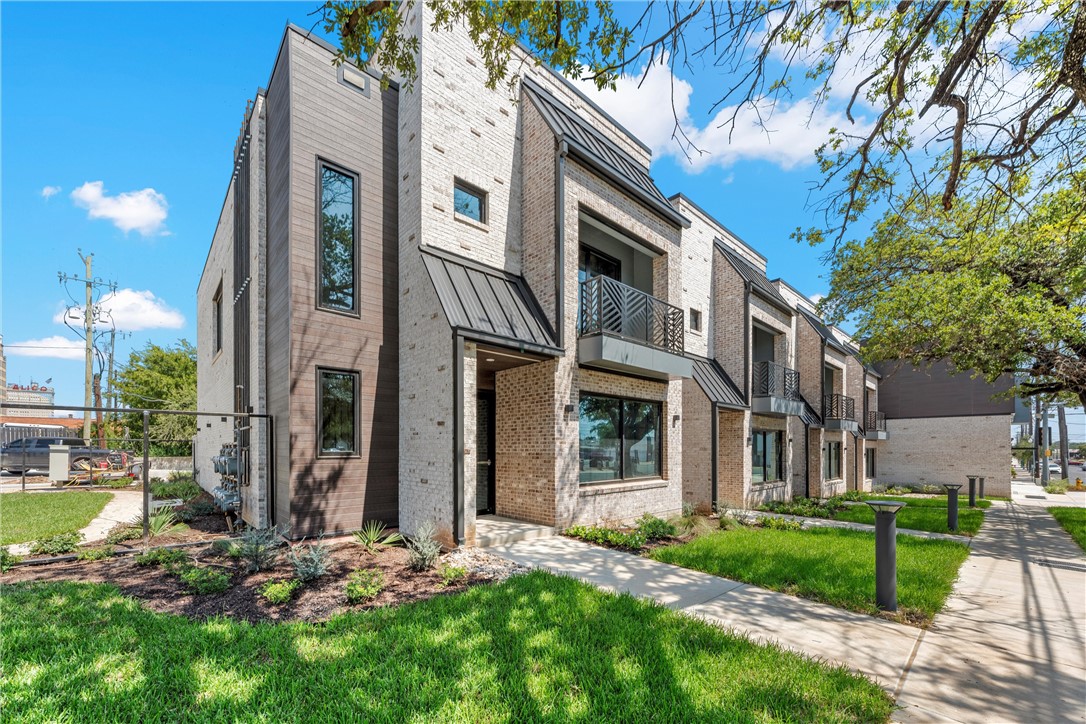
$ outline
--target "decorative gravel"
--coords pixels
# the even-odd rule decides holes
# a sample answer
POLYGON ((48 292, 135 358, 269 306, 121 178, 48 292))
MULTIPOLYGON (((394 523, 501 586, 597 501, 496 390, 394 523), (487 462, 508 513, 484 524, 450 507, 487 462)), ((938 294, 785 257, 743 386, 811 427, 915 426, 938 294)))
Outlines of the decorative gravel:
POLYGON ((527 573, 530 569, 524 566, 475 548, 462 548, 453 551, 444 556, 443 561, 451 566, 463 567, 470 573, 482 578, 498 582, 504 581, 512 576, 527 573))

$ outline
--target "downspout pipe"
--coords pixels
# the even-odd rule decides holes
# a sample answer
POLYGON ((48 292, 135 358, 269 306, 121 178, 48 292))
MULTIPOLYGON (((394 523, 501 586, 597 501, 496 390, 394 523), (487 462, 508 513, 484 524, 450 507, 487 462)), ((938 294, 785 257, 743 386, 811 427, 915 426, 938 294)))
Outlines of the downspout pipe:
POLYGON ((555 326, 557 347, 565 349, 564 334, 564 277, 565 235, 564 190, 565 160, 569 152, 569 148, 567 142, 563 140, 558 143, 555 159, 555 270, 554 278, 555 296, 555 326))
POLYGON ((810 499, 810 482, 811 478, 810 459, 810 424, 804 424, 804 444, 805 466, 805 492, 804 497, 810 499))
POLYGON ((713 512, 719 512, 718 493, 718 428, 719 408, 714 402, 710 402, 711 412, 711 423, 710 427, 711 441, 711 506, 713 512))
POLYGON ((750 309, 750 300, 752 288, 752 283, 746 280, 744 283, 744 363, 745 367, 744 384, 744 394, 746 403, 750 406, 751 400, 752 375, 751 356, 751 327, 752 323, 750 309))
POLYGON ((464 338, 454 331, 452 338, 452 345, 454 376, 453 395, 453 486, 452 495, 453 523, 452 530, 454 542, 457 546, 463 546, 465 542, 465 514, 463 490, 464 478, 464 441, 463 418, 465 410, 464 389, 464 359, 465 345, 464 338))

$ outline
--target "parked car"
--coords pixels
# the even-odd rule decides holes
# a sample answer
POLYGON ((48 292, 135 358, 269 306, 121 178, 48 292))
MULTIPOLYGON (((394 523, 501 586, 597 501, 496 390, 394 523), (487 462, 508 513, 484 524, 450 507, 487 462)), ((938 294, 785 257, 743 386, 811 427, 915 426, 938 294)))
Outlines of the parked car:
POLYGON ((0 468, 11 473, 20 473, 28 469, 47 470, 49 466, 50 445, 66 445, 70 447, 69 456, 71 466, 79 462, 106 455, 109 451, 90 447, 82 439, 58 437, 32 437, 15 440, 0 448, 0 468))
POLYGON ((1050 476, 1055 475, 1058 477, 1062 477, 1063 471, 1062 467, 1059 463, 1049 462, 1048 465, 1048 469, 1050 476))

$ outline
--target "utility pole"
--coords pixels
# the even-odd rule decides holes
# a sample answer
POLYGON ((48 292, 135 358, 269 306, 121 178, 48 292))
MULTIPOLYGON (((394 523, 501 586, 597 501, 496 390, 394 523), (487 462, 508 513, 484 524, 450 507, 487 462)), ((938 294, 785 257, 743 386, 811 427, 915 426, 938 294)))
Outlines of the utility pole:
POLYGON ((1042 410, 1040 424, 1041 428, 1040 432, 1041 454, 1041 482, 1042 486, 1048 486, 1050 478, 1048 466, 1048 450, 1050 443, 1048 432, 1048 402, 1042 404, 1042 410))
POLYGON ((1070 480, 1068 459, 1069 455, 1067 422, 1066 418, 1065 405, 1061 402, 1057 407, 1058 421, 1060 440, 1059 439, 1060 461, 1062 472, 1062 478, 1066 480, 1070 480))
MULTIPOLYGON (((91 436, 91 422, 89 408, 92 408, 94 386, 93 382, 94 324, 96 309, 94 302, 94 293, 96 288, 103 287, 116 292, 116 283, 94 278, 92 274, 92 264, 93 254, 83 255, 81 249, 77 248, 77 252, 85 267, 85 277, 81 278, 58 272, 58 277, 62 285, 71 280, 85 284, 85 301, 83 313, 83 331, 85 342, 85 382, 84 407, 89 409, 84 409, 83 439, 89 443, 91 436)), ((64 319, 68 318, 67 311, 64 319)))
POLYGON ((1041 410, 1041 403, 1039 397, 1034 397, 1034 414, 1035 428, 1033 438, 1034 455, 1032 476, 1035 480, 1040 478, 1042 451, 1041 444, 1042 436, 1041 429, 1042 425, 1041 410))

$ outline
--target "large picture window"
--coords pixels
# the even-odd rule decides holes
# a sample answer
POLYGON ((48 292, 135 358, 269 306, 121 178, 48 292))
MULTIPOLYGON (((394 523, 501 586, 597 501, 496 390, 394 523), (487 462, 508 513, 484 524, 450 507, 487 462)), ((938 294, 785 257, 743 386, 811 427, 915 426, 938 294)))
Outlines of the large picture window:
POLYGON ((754 430, 753 434, 752 447, 752 481, 756 483, 778 481, 783 479, 783 456, 782 431, 776 431, 754 430))
POLYGON ((579 441, 580 445, 580 483, 591 483, 623 479, 657 477, 661 476, 661 449, 660 440, 662 407, 660 403, 591 395, 583 395, 580 401, 579 441))
POLYGON ((827 480, 838 479, 842 477, 841 470, 841 466, 842 442, 825 442, 823 448, 823 478, 827 480))
POLYGON ((320 202, 321 206, 319 256, 318 306, 325 309, 353 313, 357 311, 356 274, 357 243, 356 194, 356 177, 321 163, 320 168, 320 202))
POLYGON ((357 404, 358 372, 318 369, 318 411, 317 409, 319 450, 320 456, 345 456, 354 455, 358 453, 357 432, 357 404))

